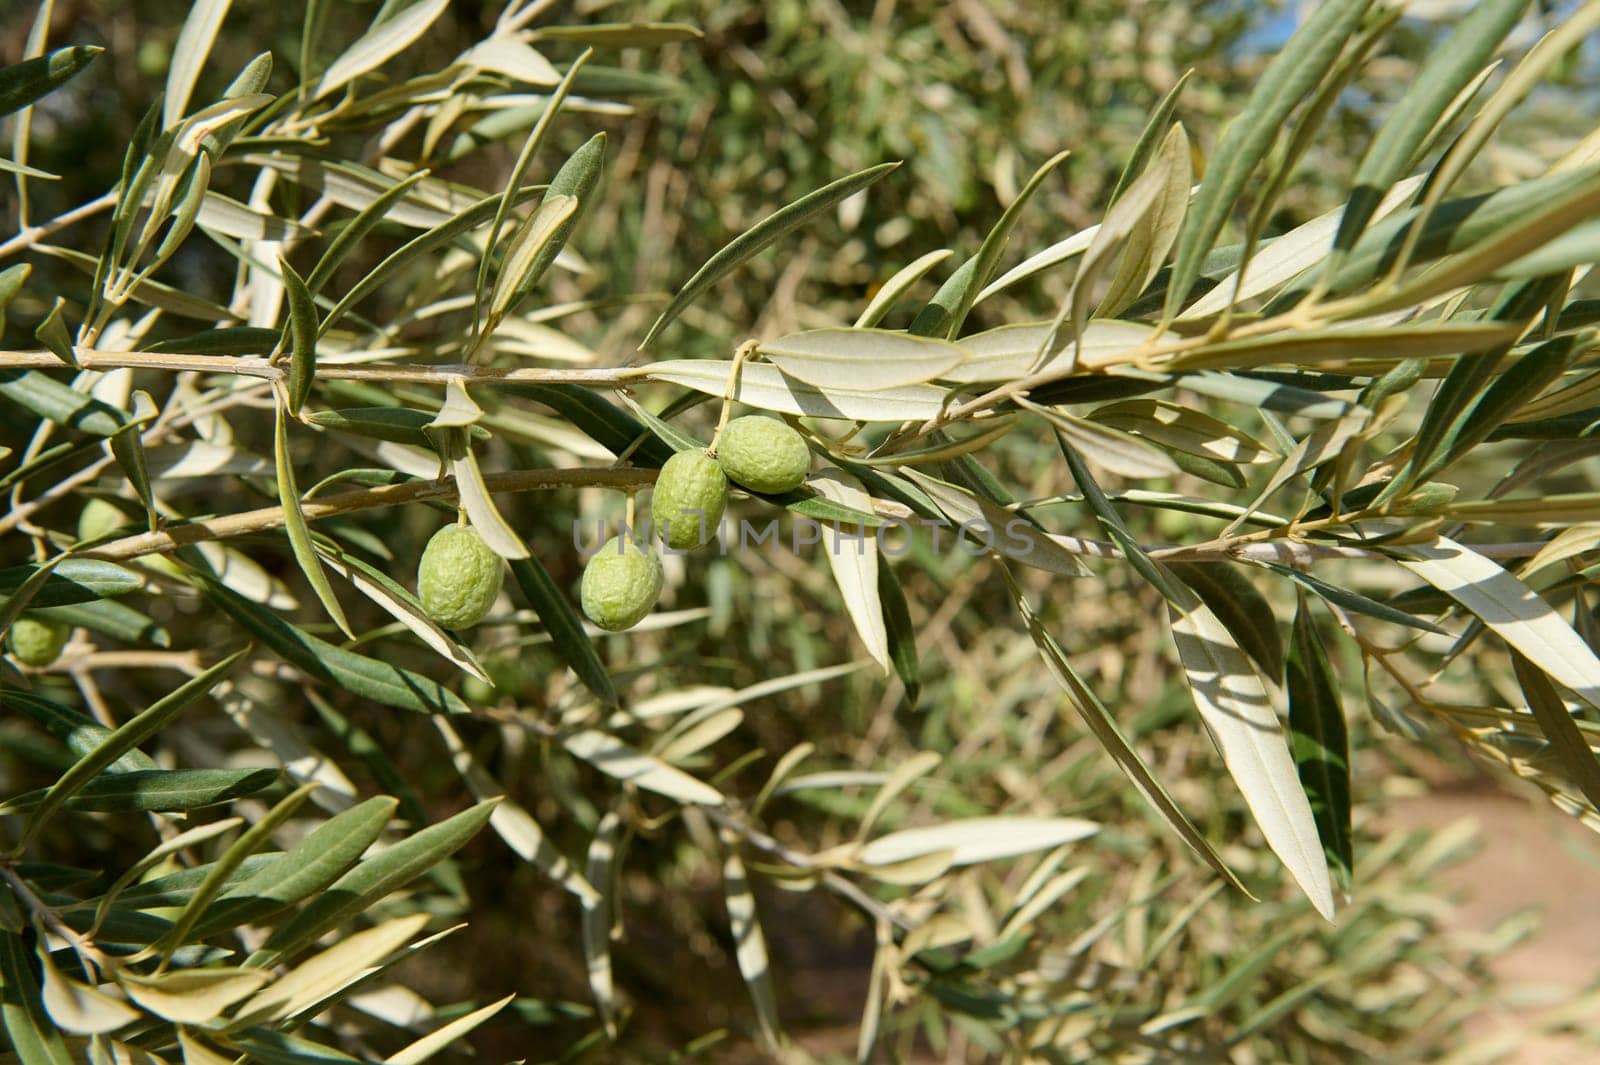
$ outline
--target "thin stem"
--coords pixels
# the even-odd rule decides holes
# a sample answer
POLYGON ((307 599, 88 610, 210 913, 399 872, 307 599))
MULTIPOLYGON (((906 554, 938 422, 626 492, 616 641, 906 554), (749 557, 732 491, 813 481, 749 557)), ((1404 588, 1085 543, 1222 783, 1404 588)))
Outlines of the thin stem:
POLYGON ((724 393, 718 422, 707 450, 708 454, 715 455, 719 440, 730 419, 739 376, 743 363, 756 351, 757 341, 748 340, 737 348, 732 359, 727 386, 724 393))
MULTIPOLYGON (((648 367, 620 367, 580 369, 479 367, 456 364, 425 365, 397 363, 342 364, 329 362, 318 365, 318 378, 361 381, 402 381, 445 384, 450 377, 461 377, 472 382, 490 385, 501 383, 561 383, 616 388, 648 373, 648 367)), ((125 368, 240 375, 275 381, 287 372, 266 358, 189 354, 121 351, 80 348, 76 351, 82 368, 97 370, 125 368)), ((7 351, 0 351, 0 369, 23 368, 60 368, 61 362, 49 351, 7 351)))
POLYGON ((46 222, 24 228, 15 236, 0 246, 0 258, 31 248, 41 240, 75 223, 107 209, 117 202, 117 192, 113 190, 68 211, 46 222))
POLYGON ((112 963, 93 943, 66 924, 54 907, 44 902, 21 876, 16 873, 10 860, 0 860, 0 875, 16 896, 34 915, 45 928, 67 941, 85 962, 91 962, 103 972, 111 969, 112 963))
MULTIPOLYGON (((171 525, 164 530, 131 535, 80 552, 81 556, 120 561, 171 551, 190 544, 247 535, 283 527, 284 508, 273 506, 192 523, 171 525)), ((458 497, 453 477, 439 480, 425 480, 350 492, 304 501, 302 511, 309 522, 354 512, 435 500, 455 501, 458 497)), ((630 469, 525 469, 486 474, 483 480, 491 494, 599 485, 617 488, 637 487, 654 481, 656 470, 630 469)))

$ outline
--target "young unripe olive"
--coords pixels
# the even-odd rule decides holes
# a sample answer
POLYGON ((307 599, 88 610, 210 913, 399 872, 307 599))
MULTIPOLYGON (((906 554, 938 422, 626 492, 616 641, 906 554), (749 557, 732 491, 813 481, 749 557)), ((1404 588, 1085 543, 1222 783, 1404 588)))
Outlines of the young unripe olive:
POLYGON ((745 416, 731 420, 724 429, 717 443, 717 459, 729 479, 750 490, 765 494, 782 494, 797 488, 804 480, 809 469, 811 456, 803 437, 789 425, 777 419, 758 416, 745 416))
POLYGON ((48 666, 58 658, 70 635, 70 626, 65 623, 24 614, 13 622, 8 635, 8 644, 15 657, 24 664, 36 668, 48 666))
POLYGON ((663 570, 656 556, 621 536, 609 540, 588 562, 581 580, 580 594, 583 611, 594 624, 608 631, 623 631, 638 623, 653 609, 663 587, 663 570))
POLYGON ((129 519, 118 507, 106 500, 96 497, 90 499, 80 513, 77 526, 77 536, 80 541, 85 541, 98 539, 129 523, 129 519))
POLYGON ((683 550, 702 546, 714 535, 724 512, 728 497, 728 480, 718 462, 700 449, 677 452, 662 467, 652 494, 652 518, 656 533, 672 548, 683 550))
POLYGON ((478 623, 487 615, 500 591, 503 578, 502 561, 470 526, 457 524, 440 529, 430 540, 420 559, 418 571, 418 597, 426 613, 439 625, 452 629, 466 628, 478 623))

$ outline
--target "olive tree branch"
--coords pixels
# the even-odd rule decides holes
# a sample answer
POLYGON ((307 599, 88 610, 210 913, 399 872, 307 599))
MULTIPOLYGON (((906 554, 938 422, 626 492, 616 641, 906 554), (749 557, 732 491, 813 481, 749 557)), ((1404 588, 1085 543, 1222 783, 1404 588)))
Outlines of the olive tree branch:
MULTIPOLYGON (((194 543, 247 535, 283 527, 286 513, 280 505, 189 523, 170 525, 163 530, 132 535, 73 552, 79 556, 119 561, 170 551, 194 543)), ((636 468, 583 468, 575 469, 523 469, 484 474, 487 489, 495 494, 589 486, 630 488, 654 482, 657 470, 636 468)), ((456 500, 457 490, 453 476, 341 493, 332 496, 305 500, 301 509, 308 522, 360 511, 437 500, 456 500)))
MULTIPOLYGON (((460 377, 470 382, 483 384, 512 383, 576 384, 597 387, 618 387, 648 374, 648 366, 568 369, 530 367, 504 368, 446 364, 369 363, 359 364, 320 362, 315 373, 320 379, 364 381, 400 381, 445 384, 450 377, 460 377)), ((82 368, 96 370, 123 368, 238 375, 273 380, 284 378, 288 369, 259 357, 120 351, 85 348, 74 351, 82 368)), ((0 351, 0 369, 61 369, 62 361, 49 351, 14 351, 0 351)))

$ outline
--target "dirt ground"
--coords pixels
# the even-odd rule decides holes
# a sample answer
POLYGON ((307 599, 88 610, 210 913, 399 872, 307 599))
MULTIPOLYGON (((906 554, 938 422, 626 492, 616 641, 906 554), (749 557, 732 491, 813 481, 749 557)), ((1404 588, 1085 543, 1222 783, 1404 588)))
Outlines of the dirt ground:
MULTIPOLYGON (((1509 913, 1531 905, 1539 908, 1543 918, 1536 934, 1498 960, 1499 974, 1516 985, 1517 1002, 1504 1003, 1508 1014, 1521 1009, 1520 1000, 1539 1001, 1541 988, 1578 990, 1600 981, 1600 847, 1600 836, 1540 801, 1474 788, 1391 801, 1387 818, 1397 825, 1443 827, 1468 817, 1478 825, 1480 849, 1473 857, 1448 871, 1449 882, 1461 892, 1460 920, 1464 929, 1486 930, 1509 913)), ((1530 1065, 1589 1065, 1600 1060, 1600 1048, 1582 1046, 1570 1039, 1555 1037, 1522 1043, 1513 1061, 1530 1065)), ((1484 1017, 1484 1037, 1491 1040, 1505 1031, 1498 1018, 1484 1017)))

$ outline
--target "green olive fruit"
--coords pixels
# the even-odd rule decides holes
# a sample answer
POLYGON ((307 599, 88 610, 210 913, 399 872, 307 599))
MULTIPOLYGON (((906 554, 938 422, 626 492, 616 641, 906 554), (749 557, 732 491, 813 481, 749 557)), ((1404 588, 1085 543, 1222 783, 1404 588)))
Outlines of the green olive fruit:
POLYGON ((717 459, 729 479, 750 490, 765 494, 781 494, 794 490, 803 482, 810 467, 810 453, 803 436, 781 420, 758 416, 745 416, 733 420, 724 428, 717 445, 717 459))
POLYGON ((8 635, 8 644, 15 657, 24 664, 35 668, 48 666, 58 658, 70 635, 70 626, 65 623, 25 614, 14 620, 8 635))
POLYGON ((676 453, 662 467, 652 494, 652 519, 656 534, 672 548, 683 550, 703 546, 715 533, 725 510, 729 490, 728 481, 719 463, 703 451, 696 449, 676 453))
POLYGON ((620 535, 608 541, 588 562, 582 577, 580 592, 583 610, 592 622, 604 630, 616 632, 631 628, 647 615, 655 605, 663 586, 663 570, 657 557, 620 535))
POLYGON ((90 499, 80 513, 77 526, 77 534, 79 541, 96 540, 129 523, 129 518, 115 505, 104 499, 96 497, 90 499))
POLYGON ((475 676, 469 674, 462 682, 461 694, 470 702, 482 705, 490 705, 498 702, 499 694, 494 685, 475 676))
POLYGON ((420 560, 418 570, 418 597, 426 613, 441 626, 452 629, 466 628, 476 624, 488 614, 501 589, 503 577, 502 561, 471 526, 457 524, 440 529, 429 541, 420 560))

